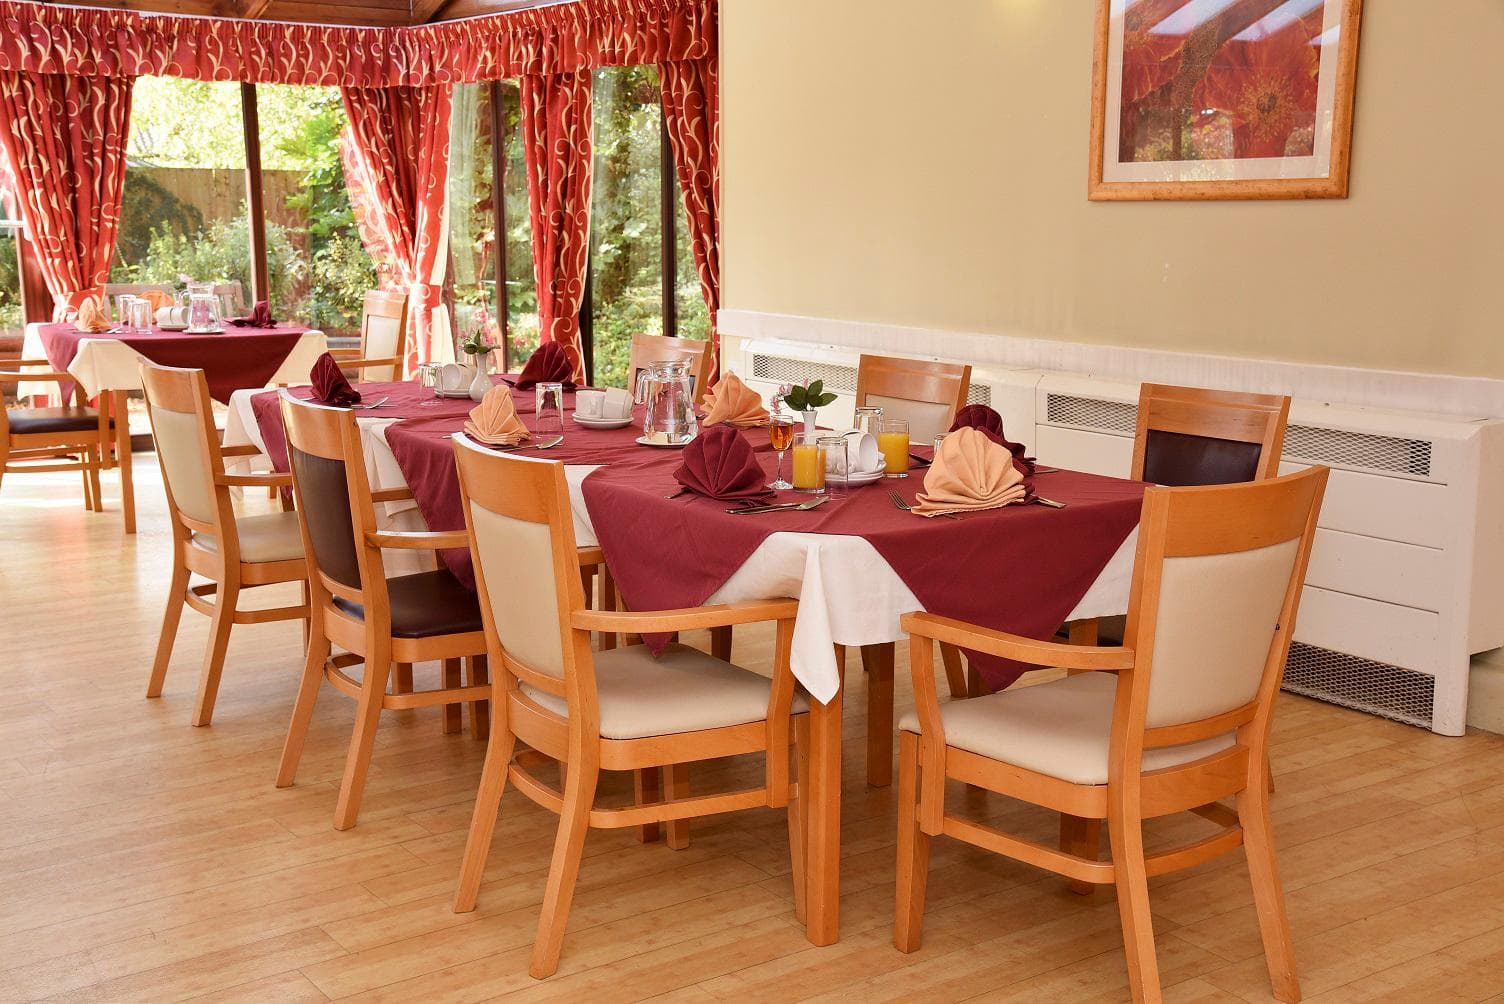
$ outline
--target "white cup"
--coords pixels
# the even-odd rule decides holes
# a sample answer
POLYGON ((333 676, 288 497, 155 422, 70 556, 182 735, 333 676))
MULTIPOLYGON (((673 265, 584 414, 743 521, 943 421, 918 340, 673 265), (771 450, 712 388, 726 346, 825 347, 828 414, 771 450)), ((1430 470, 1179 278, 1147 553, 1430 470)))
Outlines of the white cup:
POLYGON ((438 391, 445 393, 455 393, 466 390, 473 379, 474 371, 470 368, 458 363, 444 363, 439 372, 438 391))
MULTIPOLYGON (((847 453, 852 470, 848 472, 831 468, 829 472, 844 476, 851 474, 859 475, 874 473, 881 469, 882 464, 876 436, 853 429, 840 433, 847 441, 847 453)), ((839 466, 840 461, 836 459, 835 464, 839 466)))
POLYGON ((575 414, 579 417, 589 419, 599 419, 603 417, 606 392, 597 390, 581 390, 575 394, 575 414))
POLYGON ((604 418, 617 420, 631 417, 634 404, 633 397, 624 390, 617 388, 611 388, 602 392, 602 407, 601 414, 604 418))

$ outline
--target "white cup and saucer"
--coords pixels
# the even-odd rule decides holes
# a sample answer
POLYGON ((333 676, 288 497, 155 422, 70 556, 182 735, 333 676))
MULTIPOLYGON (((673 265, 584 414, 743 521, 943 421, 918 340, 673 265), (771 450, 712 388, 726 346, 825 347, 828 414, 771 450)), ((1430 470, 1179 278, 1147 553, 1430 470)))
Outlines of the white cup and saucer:
POLYGON ((572 418, 576 424, 593 429, 616 429, 626 427, 632 423, 633 399, 626 391, 614 388, 605 390, 583 389, 576 392, 574 412, 572 418))

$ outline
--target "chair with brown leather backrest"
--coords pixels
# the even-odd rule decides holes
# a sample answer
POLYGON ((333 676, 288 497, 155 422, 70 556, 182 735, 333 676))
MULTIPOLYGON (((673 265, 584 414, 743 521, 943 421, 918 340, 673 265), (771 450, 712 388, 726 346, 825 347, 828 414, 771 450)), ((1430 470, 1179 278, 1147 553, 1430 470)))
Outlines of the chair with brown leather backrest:
POLYGON ((701 404, 708 389, 706 385, 710 361, 709 342, 704 340, 640 334, 633 334, 629 357, 627 390, 635 396, 639 377, 652 362, 683 357, 690 360, 695 405, 701 404))
POLYGON ((233 625, 308 618, 306 585, 301 604, 244 611, 238 608, 239 595, 245 588, 306 580, 307 568, 296 515, 289 512, 237 516, 230 494, 232 487, 281 487, 291 483, 285 474, 229 475, 223 458, 257 453, 256 447, 221 448, 203 370, 166 367, 144 361, 139 368, 167 500, 173 545, 173 575, 146 697, 160 697, 184 604, 212 618, 192 724, 203 727, 211 721, 233 625), (208 584, 189 586, 190 574, 208 578, 208 584))
POLYGON ((1231 392, 1145 383, 1141 385, 1131 478, 1173 487, 1225 484, 1277 477, 1291 399, 1287 396, 1231 392))
MULTIPOLYGON (((679 610, 628 613, 588 610, 577 566, 577 553, 563 463, 493 453, 456 437, 455 447, 497 698, 496 714, 460 874, 455 911, 474 910, 503 792, 508 781, 533 801, 561 815, 530 970, 539 979, 555 972, 588 828, 625 828, 757 807, 784 807, 799 797, 789 780, 790 732, 799 732, 800 786, 807 777, 807 703, 797 692, 789 663, 797 601, 780 599, 679 610), (658 770, 705 759, 760 753, 765 757, 764 783, 745 790, 688 797, 688 790, 668 790, 668 800, 618 810, 594 806, 599 771, 658 770), (682 645, 670 644, 656 659, 642 644, 592 653, 591 631, 643 634, 776 620, 773 680, 682 645), (561 792, 539 779, 530 768, 557 761, 564 776, 561 792)), ((802 916, 804 831, 796 807, 789 812, 797 916, 802 916)))
POLYGON ((364 294, 361 321, 361 342, 358 350, 331 350, 342 369, 359 371, 361 381, 387 382, 401 379, 403 363, 402 357, 406 334, 408 297, 405 293, 388 290, 369 290, 364 294))
POLYGON ((1329 471, 1318 467, 1273 480, 1210 487, 1150 488, 1145 496, 1124 647, 1086 647, 1026 639, 926 613, 905 614, 902 627, 910 633, 916 708, 901 721, 896 946, 907 953, 920 947, 930 841, 947 835, 1083 882, 1115 885, 1134 1000, 1160 999, 1147 877, 1190 868, 1244 845, 1274 996, 1298 1001, 1299 990, 1271 828, 1267 787, 1268 737, 1329 471), (1086 821, 1109 822, 1110 861, 1099 861, 1097 841, 1075 838, 1057 850, 945 810, 945 780, 958 780, 1062 813, 1062 835, 1083 836, 1086 821), (1082 672, 1043 684, 940 705, 933 680, 933 644, 939 640, 1034 665, 1070 667, 1082 672), (1220 832, 1148 854, 1144 847, 1143 820, 1190 811, 1222 826, 1220 832))
POLYGON ((928 446, 937 435, 949 431, 957 412, 966 405, 971 373, 970 365, 864 354, 860 357, 855 400, 855 407, 883 407, 885 419, 899 419, 908 421, 911 443, 928 446))
POLYGON ((115 423, 106 410, 89 407, 82 388, 73 382, 73 404, 56 407, 7 407, 2 397, 7 385, 28 382, 54 382, 64 387, 75 380, 69 373, 54 371, 47 360, 0 360, 0 484, 6 474, 81 471, 86 510, 103 512, 99 473, 108 463, 115 423))
POLYGON ((310 637, 302 679, 277 775, 277 787, 292 785, 321 684, 325 681, 357 703, 357 714, 335 813, 335 829, 347 829, 356 823, 381 710, 444 705, 444 732, 458 732, 460 703, 470 704, 473 737, 486 737, 490 686, 484 661, 485 637, 476 596, 446 568, 387 578, 382 548, 435 550, 467 547, 464 532, 377 531, 374 503, 412 498, 408 488, 371 492, 353 411, 308 403, 282 391, 282 412, 298 517, 309 565, 310 637), (407 665, 437 660, 443 663, 441 687, 417 692, 386 693, 392 663, 407 665), (460 683, 460 660, 469 659, 469 686, 460 683), (363 663, 362 679, 356 680, 344 671, 363 663), (345 651, 330 657, 335 644, 345 651))

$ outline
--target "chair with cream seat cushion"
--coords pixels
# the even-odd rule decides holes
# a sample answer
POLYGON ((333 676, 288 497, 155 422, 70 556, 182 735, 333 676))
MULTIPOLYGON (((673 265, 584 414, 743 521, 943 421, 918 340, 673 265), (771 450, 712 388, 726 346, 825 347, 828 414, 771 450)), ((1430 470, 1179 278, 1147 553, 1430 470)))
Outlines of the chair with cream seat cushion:
POLYGON ((332 349, 331 353, 344 371, 357 371, 360 380, 382 382, 402 379, 404 346, 406 337, 408 298, 406 293, 390 290, 368 290, 363 297, 359 348, 355 349, 332 349))
POLYGON ((230 475, 225 472, 225 458, 255 453, 255 447, 222 449, 214 424, 207 384, 202 370, 170 368, 142 361, 141 376, 168 503, 173 537, 173 578, 147 693, 149 699, 160 696, 184 604, 212 617, 193 725, 208 725, 211 719, 233 624, 308 618, 306 587, 301 605, 245 611, 236 608, 242 588, 291 582, 306 582, 306 564, 294 514, 237 515, 230 493, 231 486, 287 486, 287 475, 230 475), (190 586, 189 577, 195 574, 211 580, 208 585, 190 586))
POLYGON ((1328 473, 1321 467, 1282 478, 1223 486, 1149 489, 1145 494, 1124 646, 1096 647, 1030 640, 926 613, 901 618, 910 639, 916 710, 904 719, 901 732, 896 947, 908 953, 920 945, 929 845, 934 836, 948 835, 1086 883, 1115 884, 1133 999, 1159 1000, 1159 987, 1147 877, 1187 868, 1244 845, 1274 995, 1285 1002, 1300 999, 1289 929, 1273 846, 1267 787, 1269 732, 1328 473), (933 674, 936 641, 1030 664, 1080 670, 1080 675, 1011 692, 939 705, 933 674), (1062 849, 1022 839, 945 809, 946 779, 956 779, 1062 813, 1062 849), (1142 828, 1144 819, 1189 811, 1221 825, 1220 833, 1147 855, 1142 828), (1086 820, 1108 821, 1111 860, 1100 862, 1096 838, 1084 838, 1086 820))
MULTIPOLYGON (((587 831, 590 827, 623 828, 751 808, 789 806, 797 916, 802 916, 803 830, 789 773, 790 734, 807 731, 808 716, 796 698, 790 659, 797 600, 784 599, 658 612, 597 611, 586 608, 563 464, 492 452, 455 437, 455 454, 497 698, 496 714, 461 869, 454 910, 465 913, 475 907, 504 789, 509 781, 531 800, 561 815, 530 970, 536 979, 551 975, 557 967, 587 831), (709 759, 747 754, 761 755, 765 762, 764 784, 744 790, 691 797, 671 784, 666 799, 621 810, 594 806, 599 772, 657 770, 709 759), (777 624, 772 680, 699 652, 671 644, 656 661, 643 645, 592 652, 591 631, 654 634, 773 620, 777 624), (558 762, 564 779, 561 792, 530 771, 537 762, 558 762)), ((801 736, 801 785, 808 745, 801 736)))

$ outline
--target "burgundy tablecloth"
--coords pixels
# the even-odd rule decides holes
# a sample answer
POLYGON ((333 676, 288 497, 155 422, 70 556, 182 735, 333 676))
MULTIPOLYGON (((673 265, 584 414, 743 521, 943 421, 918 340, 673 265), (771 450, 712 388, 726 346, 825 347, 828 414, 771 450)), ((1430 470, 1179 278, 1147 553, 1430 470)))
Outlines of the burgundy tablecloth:
POLYGON ((212 398, 224 403, 235 390, 265 386, 280 367, 307 328, 290 325, 279 325, 273 328, 231 328, 220 334, 192 334, 164 331, 154 326, 150 334, 91 333, 78 330, 72 323, 39 325, 38 332, 48 361, 56 371, 65 371, 75 358, 80 342, 85 339, 111 339, 119 341, 149 360, 165 366, 204 369, 212 398))

